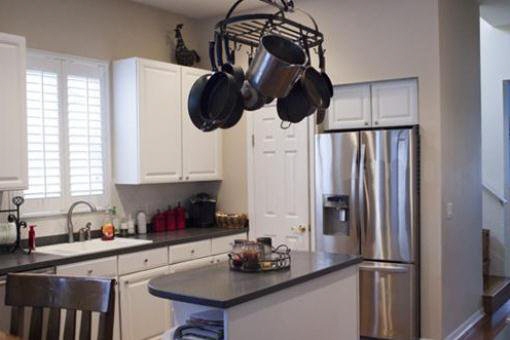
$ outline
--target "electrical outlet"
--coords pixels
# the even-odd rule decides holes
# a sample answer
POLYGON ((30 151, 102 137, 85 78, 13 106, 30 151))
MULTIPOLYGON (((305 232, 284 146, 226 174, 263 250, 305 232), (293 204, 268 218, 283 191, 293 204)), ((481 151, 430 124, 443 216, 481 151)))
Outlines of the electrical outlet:
POLYGON ((452 202, 448 202, 446 205, 446 218, 449 220, 453 218, 453 204, 452 202))

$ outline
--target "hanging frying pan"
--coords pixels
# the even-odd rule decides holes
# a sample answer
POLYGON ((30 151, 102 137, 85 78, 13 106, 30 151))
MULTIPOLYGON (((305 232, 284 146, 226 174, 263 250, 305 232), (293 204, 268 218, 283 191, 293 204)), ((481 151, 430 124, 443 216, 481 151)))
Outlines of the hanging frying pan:
MULTIPOLYGON (((233 111, 238 99, 239 93, 239 86, 234 76, 229 73, 221 71, 218 71, 212 75, 206 84, 204 90, 201 103, 202 107, 202 115, 205 120, 209 120, 217 124, 223 122, 228 115, 233 111)), ((223 65, 221 41, 218 34, 216 34, 215 46, 217 57, 217 65, 223 65)))
POLYGON ((328 88, 330 95, 330 97, 333 97, 334 92, 333 91, 333 86, 332 82, 330 78, 326 73, 326 69, 324 51, 322 44, 319 47, 319 67, 321 71, 321 75, 328 88))
MULTIPOLYGON (((204 115, 202 109, 202 98, 203 98, 205 89, 211 77, 211 74, 205 74, 196 80, 191 89, 188 98, 188 113, 193 124, 199 129, 206 132, 215 130, 217 127, 213 122, 207 119, 204 119, 204 115)), ((213 71, 217 71, 216 65, 214 61, 214 48, 215 44, 212 40, 209 45, 209 55, 211 60, 211 64, 213 71)))

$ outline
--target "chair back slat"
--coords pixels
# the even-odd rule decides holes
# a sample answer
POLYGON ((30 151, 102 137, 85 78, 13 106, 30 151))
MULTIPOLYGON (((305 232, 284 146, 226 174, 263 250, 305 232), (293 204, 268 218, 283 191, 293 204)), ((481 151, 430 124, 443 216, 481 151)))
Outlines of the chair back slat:
POLYGON ((76 319, 77 311, 81 311, 80 340, 90 340, 92 331, 91 326, 92 312, 98 312, 100 316, 98 335, 99 340, 111 340, 113 336, 115 293, 115 280, 111 279, 84 277, 73 277, 39 274, 7 274, 5 304, 13 307, 11 323, 11 334, 19 336, 23 336, 23 325, 24 307, 32 307, 29 339, 41 339, 43 331, 43 312, 45 308, 49 308, 50 312, 47 325, 47 339, 58 339, 60 334, 60 320, 61 310, 66 309, 66 316, 63 336, 64 340, 74 340, 76 335, 76 319))
POLYGON ((84 311, 81 316, 80 335, 79 339, 82 340, 91 340, 91 312, 89 311, 84 311))
POLYGON ((50 311, 48 321, 47 335, 46 339, 58 339, 60 332, 60 326, 61 310, 58 308, 51 308, 50 311))
POLYGON ((76 311, 74 310, 67 310, 66 313, 65 325, 64 330, 64 340, 74 340, 75 338, 76 324, 76 311))
POLYGON ((20 337, 24 335, 23 333, 24 321, 24 307, 13 307, 11 312, 11 316, 10 333, 13 335, 18 336, 20 337))
POLYGON ((32 340, 38 340, 42 339, 42 335, 43 315, 43 308, 41 307, 33 307, 31 316, 30 325, 29 339, 32 340))

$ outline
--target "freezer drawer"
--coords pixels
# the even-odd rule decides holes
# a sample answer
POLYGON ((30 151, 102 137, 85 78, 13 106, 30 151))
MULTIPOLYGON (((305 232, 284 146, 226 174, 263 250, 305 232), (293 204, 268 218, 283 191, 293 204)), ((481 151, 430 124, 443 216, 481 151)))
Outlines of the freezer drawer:
POLYGON ((416 265, 391 263, 363 262, 360 268, 360 332, 361 336, 383 339, 407 340, 419 338, 417 295, 416 265))

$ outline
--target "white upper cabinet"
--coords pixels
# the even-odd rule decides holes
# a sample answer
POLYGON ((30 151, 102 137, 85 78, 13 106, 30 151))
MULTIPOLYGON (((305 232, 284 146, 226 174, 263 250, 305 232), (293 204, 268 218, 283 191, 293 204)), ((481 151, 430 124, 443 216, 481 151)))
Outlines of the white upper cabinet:
POLYGON ((188 95, 195 81, 201 76, 209 72, 194 68, 182 67, 182 89, 183 93, 182 100, 182 130, 183 152, 183 170, 184 180, 189 181, 195 181, 218 180, 222 178, 222 135, 220 129, 210 132, 203 132, 196 128, 189 117, 187 107, 188 95))
POLYGON ((138 64, 139 102, 139 134, 141 183, 150 183, 173 182, 182 178, 182 155, 181 140, 182 136, 181 121, 181 88, 180 84, 181 78, 181 72, 180 67, 166 63, 143 60, 139 60, 138 64))
POLYGON ((326 123, 325 130, 355 129, 373 127, 384 127, 413 125, 418 124, 418 90, 417 79, 405 79, 403 80, 393 80, 371 83, 335 86, 334 91, 334 95, 326 123))
POLYGON ((113 69, 114 86, 114 126, 113 131, 115 184, 170 183, 188 181, 217 180, 221 179, 221 132, 204 133, 193 127, 187 113, 187 97, 194 80, 204 73, 203 71, 167 63, 137 58, 115 61, 113 69))
POLYGON ((328 129, 345 129, 363 127, 367 127, 371 125, 370 89, 370 84, 356 84, 352 85, 338 86, 334 88, 334 94, 330 109, 328 113, 328 122, 327 120, 328 129))
POLYGON ((0 191, 7 190, 17 190, 26 189, 28 185, 27 148, 26 101, 26 52, 25 39, 22 37, 0 33, 0 145, 0 191))
POLYGON ((418 112, 417 79, 404 79, 406 80, 387 81, 372 84, 372 117, 374 126, 392 126, 413 125, 418 123, 418 112))

